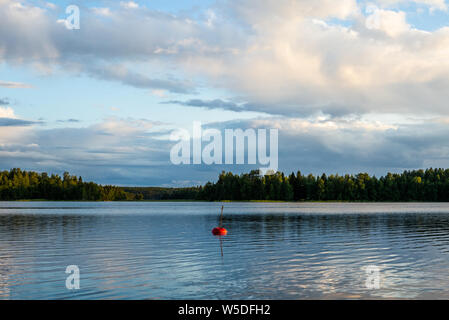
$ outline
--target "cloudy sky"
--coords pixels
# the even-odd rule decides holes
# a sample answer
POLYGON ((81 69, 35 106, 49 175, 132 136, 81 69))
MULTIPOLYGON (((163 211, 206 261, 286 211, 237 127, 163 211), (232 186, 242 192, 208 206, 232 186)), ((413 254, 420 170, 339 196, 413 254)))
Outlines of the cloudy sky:
POLYGON ((387 0, 367 1, 345 0, 210 0, 82 1, 0 0, 0 169, 20 168, 55 173, 66 171, 97 182, 124 185, 179 186, 192 185, 215 179, 221 170, 243 172, 258 167, 247 165, 173 165, 170 161, 170 148, 176 143, 169 140, 169 134, 176 128, 192 129, 193 120, 221 130, 228 128, 279 128, 279 169, 288 172, 299 169, 304 173, 354 173, 363 171, 378 175, 408 169, 449 166, 449 2, 444 0, 387 0), (70 30, 65 27, 66 7, 72 4, 80 7, 80 30, 70 30))

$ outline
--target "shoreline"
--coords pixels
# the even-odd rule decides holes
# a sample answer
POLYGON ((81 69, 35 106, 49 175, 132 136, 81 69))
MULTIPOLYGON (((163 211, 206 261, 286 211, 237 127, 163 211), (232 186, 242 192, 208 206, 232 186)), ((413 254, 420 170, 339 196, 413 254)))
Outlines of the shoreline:
POLYGON ((449 203, 449 201, 417 201, 413 200, 407 201, 359 201, 337 200, 314 200, 294 201, 272 200, 233 200, 207 201, 203 200, 183 199, 153 200, 58 200, 36 199, 22 199, 18 200, 0 200, 0 202, 112 202, 110 203, 119 202, 133 203, 144 202, 188 202, 211 203, 368 203, 372 204, 373 203, 449 203))

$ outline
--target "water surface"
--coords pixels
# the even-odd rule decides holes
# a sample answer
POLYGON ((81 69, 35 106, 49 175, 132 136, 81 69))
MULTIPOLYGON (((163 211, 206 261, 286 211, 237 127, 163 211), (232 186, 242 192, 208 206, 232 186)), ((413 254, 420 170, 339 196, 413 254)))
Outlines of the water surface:
POLYGON ((225 203, 223 223, 230 233, 225 237, 219 238, 212 235, 211 230, 218 222, 220 203, 167 202, 0 202, 0 299, 317 299, 342 298, 449 298, 449 203, 225 203), (68 265, 78 265, 81 274, 79 290, 68 290, 65 285, 67 275, 65 271, 68 265), (380 289, 366 288, 366 268, 371 264, 380 269, 380 289))

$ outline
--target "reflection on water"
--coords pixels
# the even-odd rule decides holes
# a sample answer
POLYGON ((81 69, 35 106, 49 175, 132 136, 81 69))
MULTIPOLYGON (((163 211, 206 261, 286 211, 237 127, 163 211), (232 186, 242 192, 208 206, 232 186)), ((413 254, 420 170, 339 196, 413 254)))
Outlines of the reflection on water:
POLYGON ((7 299, 211 299, 291 299, 316 298, 449 298, 449 204, 416 204, 252 203, 226 203, 223 225, 230 232, 224 237, 214 237, 210 230, 217 225, 217 216, 221 203, 118 203, 0 202, 0 298, 7 299), (365 286, 366 277, 365 268, 368 264, 380 267, 381 289, 369 291, 365 286), (78 265, 81 275, 81 290, 67 290, 65 286, 67 265, 78 265))

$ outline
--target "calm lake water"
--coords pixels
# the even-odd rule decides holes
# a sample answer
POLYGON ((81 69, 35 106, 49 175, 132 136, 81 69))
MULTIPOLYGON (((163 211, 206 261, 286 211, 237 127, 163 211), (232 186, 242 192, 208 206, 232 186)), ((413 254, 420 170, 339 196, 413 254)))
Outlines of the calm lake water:
POLYGON ((229 233, 224 237, 214 237, 210 230, 217 225, 221 203, 167 202, 0 202, 0 299, 275 299, 382 298, 449 298, 449 203, 225 203, 223 223, 229 233), (66 289, 67 265, 77 265, 80 270, 80 290, 66 289), (368 289, 366 267, 372 265, 379 267, 380 289, 368 289))

